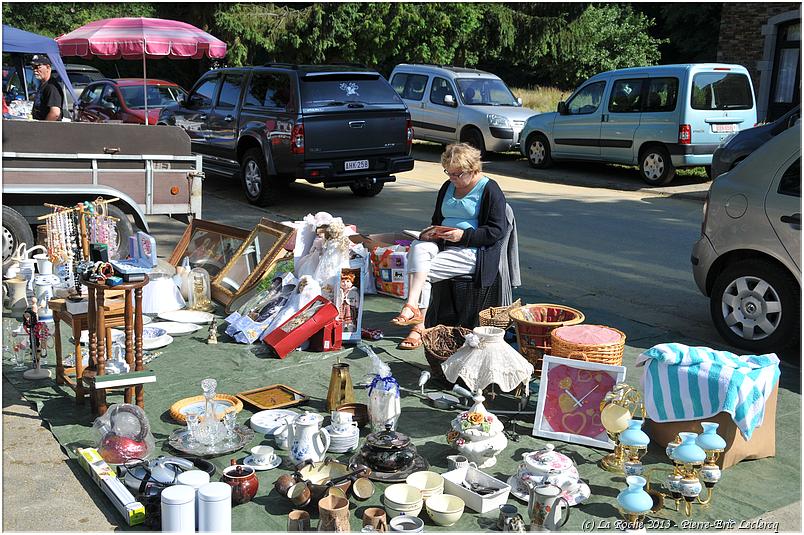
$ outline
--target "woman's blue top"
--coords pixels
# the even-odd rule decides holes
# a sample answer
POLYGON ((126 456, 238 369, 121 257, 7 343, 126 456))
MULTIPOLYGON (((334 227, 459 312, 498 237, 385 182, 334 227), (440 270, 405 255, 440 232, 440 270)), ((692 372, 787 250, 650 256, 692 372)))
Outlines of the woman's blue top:
MULTIPOLYGON (((469 193, 461 198, 455 198, 455 185, 450 182, 442 203, 441 211, 444 218, 442 224, 444 226, 465 229, 469 228, 476 229, 479 224, 480 203, 486 185, 489 179, 484 175, 469 193)), ((476 248, 470 248, 469 249, 476 250, 476 248)))

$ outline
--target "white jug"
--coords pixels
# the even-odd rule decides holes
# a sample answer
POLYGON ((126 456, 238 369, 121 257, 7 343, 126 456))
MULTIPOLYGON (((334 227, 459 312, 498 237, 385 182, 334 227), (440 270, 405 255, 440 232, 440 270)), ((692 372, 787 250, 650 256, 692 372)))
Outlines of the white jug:
POLYGON ((25 310, 29 305, 26 292, 28 281, 22 278, 17 277, 3 281, 4 299, 4 304, 13 311, 25 310))
POLYGON ((330 444, 330 434, 324 429, 319 429, 319 424, 322 418, 317 414, 312 414, 306 411, 303 415, 298 416, 292 424, 288 426, 288 443, 290 447, 291 457, 294 464, 299 464, 308 459, 314 462, 322 461, 330 444))

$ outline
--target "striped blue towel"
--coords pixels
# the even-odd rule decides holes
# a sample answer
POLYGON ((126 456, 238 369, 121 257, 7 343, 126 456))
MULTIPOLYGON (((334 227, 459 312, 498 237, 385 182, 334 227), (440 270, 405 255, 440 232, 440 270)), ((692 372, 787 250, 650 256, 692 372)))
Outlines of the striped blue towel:
POLYGON ((642 353, 637 359, 636 366, 644 366, 642 381, 646 412, 649 418, 658 422, 682 421, 708 418, 722 411, 729 413, 745 439, 749 440, 755 428, 763 423, 765 404, 778 382, 780 374, 778 357, 774 354, 740 356, 726 351, 719 351, 704 347, 691 347, 676 343, 658 344, 642 353))

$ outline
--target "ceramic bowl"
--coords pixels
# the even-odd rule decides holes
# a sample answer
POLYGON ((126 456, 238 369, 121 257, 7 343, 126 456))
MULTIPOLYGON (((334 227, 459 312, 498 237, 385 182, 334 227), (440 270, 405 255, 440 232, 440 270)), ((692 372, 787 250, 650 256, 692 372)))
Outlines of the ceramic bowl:
POLYGON ((406 483, 420 490, 424 498, 434 495, 443 493, 444 483, 444 479, 440 474, 430 471, 420 471, 413 473, 406 478, 406 483))
POLYGON ((401 484, 394 484, 387 487, 384 493, 384 497, 393 504, 406 505, 414 504, 423 500, 420 489, 417 488, 409 484, 399 483, 401 484))
POLYGON ((426 508, 429 515, 435 523, 441 526, 451 526, 458 522, 464 512, 465 504, 463 500, 456 496, 445 494, 441 494, 429 497, 426 501, 426 508))
POLYGON ((407 516, 415 517, 419 515, 423 507, 423 502, 420 502, 416 508, 409 510, 400 510, 395 508, 391 506, 386 502, 384 507, 388 515, 389 519, 394 518, 403 514, 407 516))
POLYGON ((375 491, 375 487, 371 480, 366 477, 356 479, 352 486, 352 491, 354 496, 359 500, 365 500, 369 498, 373 495, 375 491))

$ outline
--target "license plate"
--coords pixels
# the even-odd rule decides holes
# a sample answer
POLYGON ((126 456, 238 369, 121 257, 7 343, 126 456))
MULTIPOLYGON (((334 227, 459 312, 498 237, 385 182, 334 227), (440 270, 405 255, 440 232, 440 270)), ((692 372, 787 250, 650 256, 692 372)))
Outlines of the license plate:
POLYGON ((730 123, 732 124, 712 124, 712 131, 715 133, 732 133, 737 131, 737 124, 730 123))
POLYGON ((345 161, 344 166, 345 171, 369 169, 369 160, 357 160, 355 161, 345 161))

